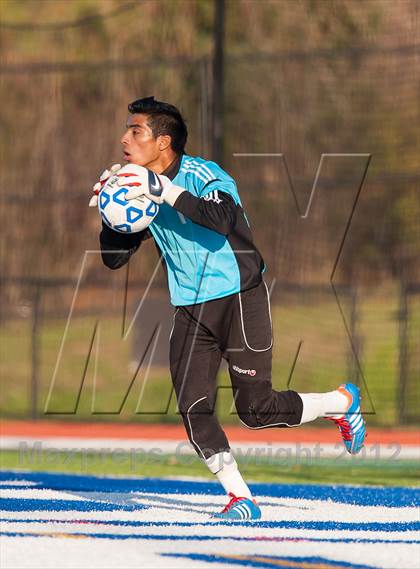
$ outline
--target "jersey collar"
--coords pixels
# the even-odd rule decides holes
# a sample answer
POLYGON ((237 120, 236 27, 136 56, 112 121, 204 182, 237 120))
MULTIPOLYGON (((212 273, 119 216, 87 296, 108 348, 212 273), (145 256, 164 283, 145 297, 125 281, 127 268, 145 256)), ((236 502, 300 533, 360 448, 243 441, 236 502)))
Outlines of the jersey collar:
POLYGON ((173 161, 161 174, 168 177, 172 181, 176 176, 177 175, 180 168, 183 156, 182 154, 179 154, 173 161))

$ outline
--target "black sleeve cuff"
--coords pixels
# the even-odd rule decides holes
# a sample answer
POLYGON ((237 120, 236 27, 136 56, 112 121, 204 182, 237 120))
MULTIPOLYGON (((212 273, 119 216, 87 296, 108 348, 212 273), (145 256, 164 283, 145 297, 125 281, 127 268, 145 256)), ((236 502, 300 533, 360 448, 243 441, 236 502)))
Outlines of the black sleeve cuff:
POLYGON ((100 236, 101 247, 104 245, 109 246, 110 249, 123 249, 128 250, 139 245, 142 240, 146 237, 145 233, 149 231, 146 229, 137 233, 131 233, 125 234, 115 231, 108 226, 102 221, 102 230, 100 236))

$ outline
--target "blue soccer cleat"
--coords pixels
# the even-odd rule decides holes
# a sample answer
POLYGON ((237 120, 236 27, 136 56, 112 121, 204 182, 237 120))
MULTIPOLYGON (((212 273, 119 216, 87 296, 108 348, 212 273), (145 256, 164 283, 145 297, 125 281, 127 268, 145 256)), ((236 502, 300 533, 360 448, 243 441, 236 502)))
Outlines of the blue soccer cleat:
POLYGON ((261 510, 254 500, 243 497, 237 497, 232 493, 228 493, 231 499, 221 512, 213 515, 213 517, 221 520, 236 521, 257 520, 261 518, 261 510))
POLYGON ((361 399, 359 387, 351 383, 347 383, 339 386, 337 390, 347 397, 349 404, 348 408, 344 415, 340 416, 325 417, 326 419, 331 420, 337 425, 342 437, 347 450, 351 454, 357 454, 362 449, 366 435, 365 421, 361 413, 360 404, 361 399))

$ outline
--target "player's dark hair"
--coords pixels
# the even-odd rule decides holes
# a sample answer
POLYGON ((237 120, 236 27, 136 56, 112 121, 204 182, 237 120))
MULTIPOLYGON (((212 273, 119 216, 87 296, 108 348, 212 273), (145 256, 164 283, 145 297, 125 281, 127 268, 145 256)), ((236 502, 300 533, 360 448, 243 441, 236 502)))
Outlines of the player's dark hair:
POLYGON ((179 110, 171 104, 155 100, 153 96, 132 101, 128 106, 128 109, 131 114, 145 114, 149 116, 148 123, 152 131, 154 137, 156 138, 160 135, 169 135, 171 138, 171 148, 178 154, 183 153, 187 140, 188 133, 186 125, 179 110))

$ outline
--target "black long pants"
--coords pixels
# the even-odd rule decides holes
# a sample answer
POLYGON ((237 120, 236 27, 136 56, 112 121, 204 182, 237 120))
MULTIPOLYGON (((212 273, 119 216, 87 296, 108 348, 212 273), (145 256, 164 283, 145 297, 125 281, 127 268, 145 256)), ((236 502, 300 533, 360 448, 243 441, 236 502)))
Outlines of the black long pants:
POLYGON ((222 357, 227 359, 237 413, 243 424, 252 429, 260 429, 270 427, 285 427, 299 425, 302 414, 302 399, 292 390, 279 392, 272 389, 271 377, 272 361, 272 329, 269 294, 265 282, 261 281, 257 287, 219 299, 189 306, 177 307, 170 342, 170 364, 172 379, 177 398, 179 411, 183 419, 189 439, 201 458, 208 458, 214 454, 229 450, 229 443, 214 411, 217 387, 217 374, 222 357))

